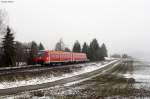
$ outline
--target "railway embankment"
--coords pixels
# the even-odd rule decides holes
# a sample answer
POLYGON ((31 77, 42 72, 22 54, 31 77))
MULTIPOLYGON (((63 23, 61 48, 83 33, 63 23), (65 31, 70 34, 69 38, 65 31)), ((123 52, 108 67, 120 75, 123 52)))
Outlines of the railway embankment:
MULTIPOLYGON (((93 65, 94 65, 98 67, 96 69, 95 67, 93 68, 84 68, 86 72, 73 72, 73 74, 71 74, 65 77, 58 77, 58 79, 52 80, 49 82, 42 83, 33 85, 21 86, 9 88, 4 89, 0 89, 0 95, 6 95, 18 93, 26 91, 28 91, 40 89, 47 88, 63 84, 70 82, 78 81, 82 80, 91 79, 93 77, 103 74, 103 73, 111 71, 113 69, 121 63, 123 61, 117 60, 115 61, 113 61, 103 65, 101 63, 101 65, 99 64, 100 66, 97 66, 98 64, 99 63, 93 63, 93 65)), ((93 67, 92 64, 91 64, 90 63, 89 67, 93 67)), ((44 80, 43 78, 42 80, 44 80)))

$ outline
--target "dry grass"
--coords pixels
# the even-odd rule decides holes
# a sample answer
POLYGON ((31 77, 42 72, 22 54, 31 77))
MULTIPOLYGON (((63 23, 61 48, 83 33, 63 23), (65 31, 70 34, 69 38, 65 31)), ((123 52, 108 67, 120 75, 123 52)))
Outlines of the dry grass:
POLYGON ((150 97, 150 91, 145 89, 144 87, 137 89, 134 87, 134 83, 136 83, 134 79, 132 78, 124 78, 123 76, 117 75, 119 74, 123 74, 127 72, 133 72, 134 68, 131 62, 126 62, 122 64, 121 65, 123 66, 118 66, 114 68, 110 71, 104 74, 84 82, 70 86, 67 88, 62 88, 63 92, 64 91, 66 90, 66 93, 64 94, 59 94, 60 91, 61 93, 61 88, 56 88, 51 90, 47 90, 43 91, 46 93, 43 95, 56 99, 120 99, 127 98, 136 99, 137 97, 139 98, 150 97), (84 86, 87 85, 86 87, 82 89, 74 90, 76 87, 80 87, 84 86), (71 95, 69 91, 67 94, 67 90, 69 90, 72 89, 71 95), (54 91, 57 93, 52 93, 50 92, 54 91))
POLYGON ((81 66, 75 67, 77 66, 73 67, 68 67, 56 69, 55 67, 55 69, 51 69, 42 71, 28 72, 16 73, 10 74, 0 75, 0 82, 11 82, 25 80, 33 79, 37 77, 48 77, 52 75, 55 76, 60 76, 65 73, 70 73, 77 70, 81 69, 81 66))
MULTIPOLYGON (((142 87, 138 89, 134 87, 135 81, 133 78, 125 78, 120 74, 124 74, 128 72, 131 73, 134 71, 133 63, 131 62, 125 62, 120 65, 122 66, 118 66, 112 69, 106 73, 97 77, 91 79, 71 86, 62 86, 57 88, 57 87, 36 91, 29 92, 29 96, 28 99, 34 99, 32 98, 35 97, 44 97, 46 96, 51 98, 49 99, 133 99, 140 98, 145 99, 146 97, 150 97, 150 90, 146 90, 145 86, 140 86, 142 87), (70 89, 71 91, 71 92, 69 91, 70 89)), ((19 98, 14 98, 17 99, 27 99, 26 97, 17 97, 19 98)))

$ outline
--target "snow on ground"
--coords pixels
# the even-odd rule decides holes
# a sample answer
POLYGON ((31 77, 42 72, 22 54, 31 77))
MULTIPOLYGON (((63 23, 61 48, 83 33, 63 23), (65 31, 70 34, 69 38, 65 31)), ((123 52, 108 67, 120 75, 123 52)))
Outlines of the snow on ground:
POLYGON ((150 64, 149 66, 150 61, 140 60, 139 58, 139 60, 134 62, 133 67, 134 67, 132 72, 128 72, 122 76, 126 77, 124 78, 133 78, 137 83, 134 84, 135 89, 136 88, 140 88, 138 89, 144 88, 145 90, 149 90, 150 86, 150 74, 149 69, 150 71, 150 64))
MULTIPOLYGON (((72 82, 70 82, 63 85, 65 86, 70 86, 75 84, 78 83, 88 80, 99 75, 99 74, 95 75, 94 75, 84 79, 72 82)), ((106 62, 104 66, 104 63, 103 66, 102 64, 100 68, 97 69, 99 69, 107 65, 107 64, 106 62)), ((116 65, 120 64, 118 63, 114 64, 116 65)), ((103 72, 102 73, 106 71, 107 70, 103 70, 103 72)), ((97 70, 96 67, 95 70, 97 70)))
POLYGON ((137 80, 137 81, 144 82, 150 81, 150 75, 138 74, 125 74, 124 76, 127 78, 133 78, 137 80))
POLYGON ((145 83, 150 82, 150 71, 149 73, 150 66, 149 65, 150 61, 146 61, 141 59, 142 60, 137 61, 139 62, 134 62, 133 67, 134 65, 134 71, 133 72, 129 72, 125 74, 124 73, 124 77, 129 78, 133 78, 138 82, 140 82, 145 83))
POLYGON ((68 73, 64 74, 61 76, 56 76, 58 77, 51 75, 50 75, 46 77, 40 77, 32 79, 27 80, 17 81, 17 80, 13 82, 1 82, 0 85, 0 89, 4 89, 16 87, 22 86, 33 85, 40 84, 44 83, 51 82, 66 78, 71 77, 85 73, 91 72, 106 66, 114 62, 118 61, 119 60, 116 60, 112 61, 108 63, 109 62, 105 63, 107 62, 99 63, 95 63, 91 65, 86 66, 81 68, 80 70, 72 72, 73 73, 68 73))

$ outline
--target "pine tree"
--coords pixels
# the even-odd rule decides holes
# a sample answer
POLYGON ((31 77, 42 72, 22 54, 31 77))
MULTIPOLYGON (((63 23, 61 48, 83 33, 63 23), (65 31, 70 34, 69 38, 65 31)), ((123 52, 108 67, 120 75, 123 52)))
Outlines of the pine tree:
POLYGON ((3 39, 3 47, 4 55, 2 57, 3 61, 5 66, 14 66, 16 63, 16 54, 15 50, 14 37, 12 32, 11 34, 11 29, 8 27, 7 26, 6 33, 6 34, 3 39))
POLYGON ((104 60, 105 59, 103 53, 101 46, 97 51, 96 53, 97 55, 97 60, 104 60))
POLYGON ((37 43, 34 41, 32 41, 31 44, 31 46, 28 59, 28 63, 29 65, 34 64, 33 61, 33 59, 37 53, 38 49, 37 43))
POLYGON ((40 50, 44 50, 45 49, 42 43, 40 43, 38 49, 40 50))
POLYGON ((91 61, 95 61, 99 60, 100 48, 97 40, 95 39, 94 38, 90 44, 89 49, 89 57, 91 61))
POLYGON ((104 43, 103 43, 101 47, 102 52, 102 56, 105 57, 107 57, 108 56, 107 51, 107 49, 104 43))
POLYGON ((102 45, 102 47, 100 47, 98 41, 95 39, 94 38, 90 44, 88 51, 88 58, 92 61, 97 61, 104 60, 104 57, 108 56, 107 55, 107 50, 105 44, 102 45))
POLYGON ((88 53, 88 44, 87 46, 86 41, 83 45, 82 50, 83 53, 88 53))
POLYGON ((72 51, 75 52, 81 52, 81 47, 79 42, 77 40, 74 44, 72 51))
POLYGON ((82 52, 85 53, 86 53, 86 54, 89 59, 89 54, 88 56, 89 52, 88 53, 89 49, 88 51, 89 47, 85 41, 82 48, 82 52))

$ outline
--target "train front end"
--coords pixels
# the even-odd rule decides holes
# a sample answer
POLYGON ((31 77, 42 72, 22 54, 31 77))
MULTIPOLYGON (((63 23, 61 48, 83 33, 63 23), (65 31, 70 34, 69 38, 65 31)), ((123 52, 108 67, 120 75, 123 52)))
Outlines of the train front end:
POLYGON ((34 58, 33 59, 34 63, 37 64, 42 64, 40 65, 46 64, 49 60, 49 58, 48 51, 38 51, 34 58))

